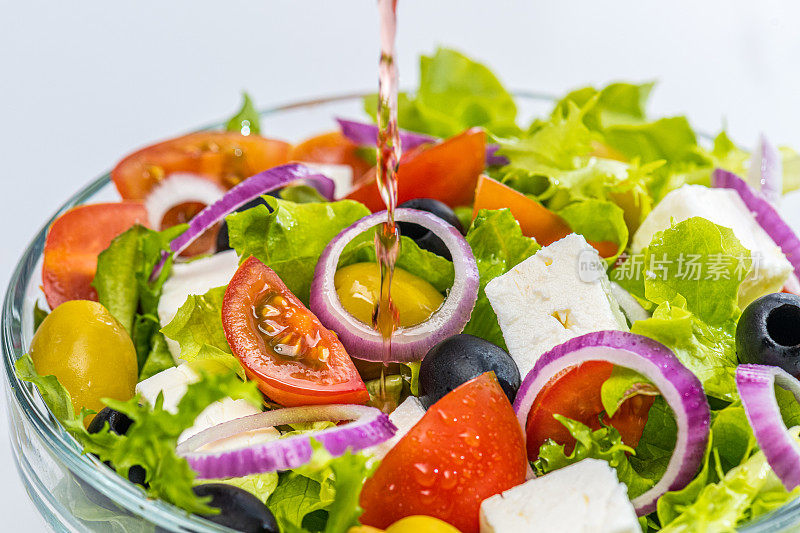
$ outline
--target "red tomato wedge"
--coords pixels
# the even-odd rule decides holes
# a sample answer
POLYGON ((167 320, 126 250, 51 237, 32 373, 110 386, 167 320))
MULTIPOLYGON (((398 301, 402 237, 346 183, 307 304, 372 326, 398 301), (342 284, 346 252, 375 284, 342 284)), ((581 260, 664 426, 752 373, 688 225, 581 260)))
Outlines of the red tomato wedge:
POLYGON ((349 356, 335 334, 323 326, 319 321, 286 286, 274 271, 252 256, 241 264, 226 290, 222 308, 222 321, 227 340, 233 352, 242 364, 249 378, 257 382, 262 392, 275 402, 285 406, 340 403, 365 403, 369 397, 365 385, 349 356))
POLYGON ((120 161, 110 174, 121 196, 126 199, 143 200, 154 186, 171 173, 182 172, 197 174, 228 188, 257 173, 287 162, 291 146, 285 142, 254 135, 244 136, 235 132, 198 132, 151 145, 129 155, 120 161))
MULTIPOLYGON (((477 180, 485 166, 485 133, 479 129, 472 129, 437 144, 418 147, 404 154, 401 158, 397 173, 398 185, 398 204, 416 198, 433 198, 453 207, 468 205, 472 202, 477 180)), ((385 208, 377 187, 375 170, 373 168, 347 197, 362 202, 373 212, 380 211, 385 208)))
MULTIPOLYGON (((611 376, 613 364, 601 361, 589 361, 566 371, 549 382, 537 396, 529 413, 526 427, 528 456, 532 461, 537 458, 541 446, 548 438, 565 446, 565 453, 571 453, 575 445, 575 440, 565 426, 552 416, 558 414, 584 424, 594 430, 601 428, 600 416, 605 412, 601 400, 601 386, 611 376)), ((655 396, 637 395, 623 402, 613 417, 604 421, 618 430, 624 443, 632 447, 636 447, 646 424, 649 410, 654 401, 655 396)))
POLYGON ((90 300, 97 301, 97 292, 91 285, 96 272, 98 255, 109 246, 113 239, 136 224, 147 225, 147 213, 143 205, 137 202, 122 202, 85 205, 76 207, 66 212, 56 219, 50 228, 45 242, 42 275, 44 294, 52 310, 62 303, 72 300, 90 300))
MULTIPOLYGON (((514 189, 497 181, 485 175, 481 175, 477 185, 473 210, 473 218, 482 209, 497 209, 508 208, 520 225, 523 235, 534 238, 542 246, 546 246, 570 234, 572 230, 565 220, 539 203, 514 189)), ((618 244, 608 241, 597 242, 588 241, 603 257, 613 257, 618 252, 618 244)))
POLYGON ((371 165, 359 155, 359 147, 337 130, 312 137, 293 147, 289 154, 289 161, 308 162, 347 165, 353 169, 353 180, 357 181, 371 169, 371 165))
POLYGON ((414 515, 432 516, 448 522, 464 533, 477 533, 479 529, 479 508, 484 499, 525 482, 527 463, 523 435, 513 410, 493 373, 485 373, 460 386, 429 408, 424 416, 397 444, 385 457, 373 476, 366 481, 359 500, 364 511, 360 522, 383 529, 402 518, 414 515))

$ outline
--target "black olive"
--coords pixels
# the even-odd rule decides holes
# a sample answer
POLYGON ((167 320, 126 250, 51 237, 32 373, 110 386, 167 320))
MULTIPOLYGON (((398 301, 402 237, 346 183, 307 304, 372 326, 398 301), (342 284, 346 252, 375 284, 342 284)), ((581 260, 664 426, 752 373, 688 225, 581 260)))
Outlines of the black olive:
POLYGON ((108 423, 110 431, 118 435, 125 435, 133 421, 124 414, 109 407, 106 407, 97 413, 87 429, 89 433, 97 433, 108 423))
POLYGON ((262 501, 247 491, 234 486, 222 483, 213 483, 194 486, 193 491, 199 496, 211 496, 210 506, 220 509, 220 513, 212 515, 198 515, 212 522, 228 527, 237 531, 248 533, 279 533, 279 528, 275 517, 262 501))
MULTIPOLYGON (((223 219, 217 237, 217 252, 227 251, 231 249, 229 241, 229 235, 226 222, 223 219)), ((236 210, 236 212, 242 212, 260 205, 268 206, 266 202, 262 196, 259 197, 243 205, 236 210)), ((270 194, 277 196, 277 192, 270 194)))
POLYGON ((800 296, 784 293, 777 293, 764 296, 751 303, 743 312, 738 323, 736 333, 736 346, 739 362, 776 366, 785 370, 796 377, 800 377, 800 296))
POLYGON ((520 386, 521 380, 517 365, 505 350, 483 339, 467 334, 458 334, 442 341, 429 350, 421 364, 419 380, 420 401, 427 409, 448 393, 464 383, 488 371, 493 371, 506 395, 512 403, 520 386))
MULTIPOLYGON (((398 222, 401 234, 411 238, 421 248, 441 256, 452 261, 451 253, 442 240, 426 228, 417 224, 405 222, 398 222)), ((456 228, 459 232, 463 233, 463 228, 459 220, 451 208, 440 201, 428 198, 417 198, 402 203, 397 207, 415 209, 433 214, 456 228)))
MULTIPOLYGON (((124 414, 109 407, 104 407, 94 418, 86 430, 90 433, 98 433, 107 423, 110 431, 118 435, 125 435, 132 423, 132 420, 124 414)), ((142 486, 147 487, 146 478, 146 471, 139 465, 134 465, 129 469, 128 478, 131 482, 142 486)), ((105 462, 107 466, 114 468, 110 462, 105 462)))

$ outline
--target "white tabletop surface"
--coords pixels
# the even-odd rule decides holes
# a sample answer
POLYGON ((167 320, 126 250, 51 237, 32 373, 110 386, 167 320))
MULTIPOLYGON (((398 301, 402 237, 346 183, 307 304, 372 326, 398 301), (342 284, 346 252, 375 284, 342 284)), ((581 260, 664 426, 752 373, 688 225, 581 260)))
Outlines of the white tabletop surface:
MULTIPOLYGON (((240 91, 246 88, 260 106, 338 92, 374 89, 376 77, 376 9, 372 0, 223 0, 138 0, 134 2, 31 0, 13 2, 5 0, 0 18, 0 182, 0 226, 4 242, 0 258, 0 285, 4 286, 15 261, 37 229, 66 196, 109 167, 130 149, 226 116, 237 105, 240 91)), ((687 113, 698 129, 715 132, 725 122, 735 140, 749 146, 762 130, 777 142, 800 146, 800 68, 796 65, 800 52, 800 4, 789 0, 617 1, 400 0, 399 47, 402 85, 413 86, 417 78, 417 56, 440 44, 454 46, 489 63, 509 88, 559 93, 576 86, 617 80, 661 80, 651 102, 654 113, 687 113)), ((0 491, 1 530, 38 531, 45 527, 27 497, 11 462, 5 414, 0 419, 0 471, 5 475, 0 491)))

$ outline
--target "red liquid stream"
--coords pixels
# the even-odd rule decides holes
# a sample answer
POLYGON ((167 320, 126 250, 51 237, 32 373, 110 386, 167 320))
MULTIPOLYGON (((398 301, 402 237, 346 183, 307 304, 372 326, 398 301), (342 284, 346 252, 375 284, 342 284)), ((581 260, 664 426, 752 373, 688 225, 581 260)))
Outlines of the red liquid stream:
POLYGON ((380 51, 379 74, 378 121, 379 128, 377 156, 377 184, 388 213, 388 220, 375 232, 375 247, 381 282, 379 300, 373 315, 373 325, 383 336, 383 358, 384 364, 381 373, 379 407, 386 412, 397 406, 389 405, 385 384, 385 367, 391 359, 391 338, 398 325, 399 319, 397 310, 391 298, 391 284, 395 266, 400 250, 400 237, 399 230, 395 223, 394 213, 397 202, 397 182, 396 171, 401 152, 397 123, 397 69, 394 59, 395 45, 397 0, 378 0, 380 27, 380 51))

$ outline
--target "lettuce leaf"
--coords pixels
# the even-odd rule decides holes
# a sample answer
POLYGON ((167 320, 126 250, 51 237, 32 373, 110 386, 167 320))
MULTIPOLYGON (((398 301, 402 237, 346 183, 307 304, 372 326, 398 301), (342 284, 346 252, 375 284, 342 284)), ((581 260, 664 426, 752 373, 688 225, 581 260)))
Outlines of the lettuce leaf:
POLYGON ((327 533, 344 533, 351 527, 358 525, 358 519, 363 511, 359 504, 360 493, 364 482, 374 471, 378 464, 365 455, 348 453, 334 458, 319 444, 312 440, 314 454, 310 463, 292 471, 281 474, 278 486, 268 500, 268 506, 276 518, 283 533, 297 533, 307 531, 321 531, 327 533))
POLYGON ((501 139, 498 154, 509 158, 509 168, 521 168, 528 172, 551 176, 565 170, 573 170, 580 167, 583 159, 591 153, 593 135, 583 122, 583 114, 577 106, 570 102, 565 116, 555 116, 551 121, 541 124, 535 131, 514 139, 501 139))
POLYGON ((163 286, 171 271, 172 259, 167 261, 157 279, 151 282, 149 278, 154 266, 160 261, 162 251, 169 250, 169 242, 184 230, 186 226, 176 226, 160 233, 137 225, 115 238, 107 249, 99 254, 96 274, 93 282, 98 294, 98 300, 125 328, 134 342, 141 380, 174 365, 171 358, 166 358, 163 349, 163 340, 157 315, 157 308, 163 286))
POLYGON ((74 409, 69 392, 62 385, 55 376, 49 375, 43 376, 39 375, 29 354, 25 354, 15 362, 15 371, 20 379, 34 384, 39 391, 42 398, 53 414, 60 421, 74 419, 75 416, 74 409))
POLYGON ((291 291, 307 305, 309 298, 309 290, 317 262, 327 244, 341 231, 370 212, 367 208, 358 202, 347 200, 329 203, 308 203, 298 204, 269 196, 264 196, 270 208, 262 205, 242 212, 229 215, 226 219, 231 247, 235 249, 241 260, 253 256, 275 271, 291 291))
POLYGON ((673 300, 679 295, 686 299, 687 309, 709 324, 716 326, 727 324, 730 320, 738 318, 739 312, 737 301, 739 287, 752 268, 750 252, 738 240, 731 229, 720 226, 700 217, 693 217, 656 234, 645 252, 644 263, 649 273, 645 278, 645 294, 648 300, 658 304, 673 300))
POLYGON ((192 513, 215 513, 219 511, 209 507, 206 499, 197 497, 192 490, 195 474, 186 461, 175 453, 178 438, 182 432, 192 426, 197 416, 210 404, 228 396, 237 399, 244 399, 259 407, 263 400, 254 382, 243 382, 232 373, 212 374, 201 373, 200 380, 189 385, 174 414, 164 410, 161 395, 154 406, 147 405, 138 395, 126 401, 104 399, 106 405, 127 415, 133 422, 125 436, 109 432, 108 425, 98 433, 90 434, 86 429, 87 418, 94 413, 84 409, 79 415, 74 412, 68 391, 60 384, 55 376, 39 376, 29 355, 25 355, 16 362, 15 367, 20 378, 36 385, 49 408, 67 430, 83 447, 83 452, 95 454, 103 461, 110 461, 121 476, 127 477, 129 469, 135 465, 141 465, 146 470, 147 493, 150 497, 162 499, 192 513))
POLYGON ((608 462, 610 466, 616 469, 619 480, 627 485, 629 498, 634 498, 642 494, 651 488, 657 480, 645 478, 634 470, 625 454, 635 453, 633 449, 623 444, 618 431, 612 427, 606 426, 594 431, 581 423, 557 414, 553 416, 565 426, 576 440, 576 446, 568 456, 564 451, 564 446, 549 440, 540 447, 538 459, 533 463, 537 474, 542 475, 588 458, 600 459, 608 462))
MULTIPOLYGON (((699 377, 708 395, 731 402, 737 397, 734 375, 738 363, 735 348, 736 322, 740 314, 738 306, 738 288, 750 269, 750 252, 740 244, 730 229, 718 226, 704 219, 695 217, 682 222, 656 235, 642 257, 628 259, 627 265, 641 260, 639 272, 630 272, 632 279, 623 283, 636 296, 658 305, 651 318, 634 323, 630 331, 655 339, 670 348, 683 363, 699 377)), ((612 280, 624 281, 628 273, 619 268, 612 272, 612 280)))
MULTIPOLYGON (((662 520, 667 525, 660 531, 671 533, 701 531, 733 531, 736 526, 749 521, 770 511, 797 497, 800 493, 800 488, 788 492, 774 473, 767 462, 763 452, 758 452, 738 466, 728 471, 722 479, 717 482, 708 484, 695 494, 685 493, 690 497, 683 506, 675 506, 680 513, 676 518, 670 521, 662 520)), ((661 502, 672 493, 668 493, 659 502, 659 518, 662 514, 661 502)))
MULTIPOLYGON (((262 206, 227 216, 231 245, 242 259, 253 255, 275 271, 294 294, 307 304, 309 296, 309 291, 316 265, 325 247, 341 231, 370 213, 365 206, 355 201, 317 202, 299 204, 271 197, 265 197, 273 212, 262 206)), ((447 291, 453 284, 454 272, 452 262, 437 255, 422 249, 411 239, 402 236, 400 255, 396 266, 424 279, 441 292, 447 291)), ((376 258, 373 241, 374 228, 354 238, 345 248, 338 266, 342 267, 357 262, 373 262, 376 258)))
POLYGON ((260 132, 260 116, 247 92, 243 92, 242 96, 243 100, 240 110, 226 123, 226 131, 236 132, 245 135, 253 134, 258 135, 260 132))
POLYGON ((220 363, 244 379, 246 375, 241 364, 233 354, 226 338, 221 318, 221 309, 226 287, 220 287, 209 290, 205 295, 190 295, 185 302, 179 309, 172 321, 161 330, 166 337, 175 341, 180 345, 180 358, 188 362, 207 360, 212 360, 220 363))
POLYGON ((735 382, 735 370, 738 364, 735 348, 735 332, 736 322, 732 320, 721 326, 710 326, 682 306, 679 298, 674 305, 668 302, 661 305, 655 310, 651 318, 635 322, 630 329, 634 333, 644 335, 662 343, 672 350, 681 362, 699 378, 703 385, 706 394, 724 400, 731 401, 738 397, 735 382))
POLYGON ((470 319, 463 332, 483 338, 502 347, 506 347, 496 316, 485 293, 485 285, 494 278, 503 274, 538 251, 540 247, 535 240, 524 236, 516 220, 508 209, 499 210, 481 210, 473 222, 465 237, 473 252, 478 267, 480 279, 479 295, 470 319))
POLYGON ((608 417, 613 417, 623 402, 636 395, 640 395, 659 396, 658 389, 646 378, 637 372, 628 368, 615 366, 609 378, 604 381, 601 387, 601 402, 608 417))
MULTIPOLYGON (((401 94, 398 100, 398 123, 401 128, 441 137, 448 137, 458 134, 471 127, 482 127, 491 133, 498 135, 512 134, 519 130, 516 121, 517 109, 513 97, 487 67, 452 49, 438 48, 433 56, 420 56, 420 83, 415 95, 401 94)), ((377 117, 377 97, 373 95, 365 99, 365 110, 370 117, 377 117)))
POLYGON ((628 243, 629 231, 626 224, 624 211, 617 205, 610 201, 595 199, 588 199, 572 203, 557 212, 569 225, 573 231, 582 235, 588 240, 599 242, 606 241, 616 243, 618 247, 615 255, 606 259, 612 262, 624 251, 628 243))
POLYGON ((210 290, 203 295, 189 295, 186 301, 179 309, 172 321, 162 329, 164 335, 180 344, 181 349, 180 358, 187 360, 192 359, 207 345, 228 353, 232 353, 228 344, 222 324, 221 310, 226 287, 219 287, 210 290))
POLYGON ((574 90, 558 101, 553 111, 553 115, 565 115, 571 103, 580 108, 589 107, 584 114, 584 123, 593 130, 600 131, 610 126, 621 124, 633 124, 642 122, 646 120, 646 107, 648 98, 654 86, 654 82, 639 84, 624 83, 616 82, 608 85, 600 90, 590 87, 574 90))
POLYGON ((276 490, 279 480, 279 476, 277 472, 267 472, 265 473, 248 475, 242 477, 213 480, 208 479, 196 480, 196 484, 203 483, 223 483, 235 486, 244 490, 252 494, 261 500, 266 505, 272 493, 276 490))

